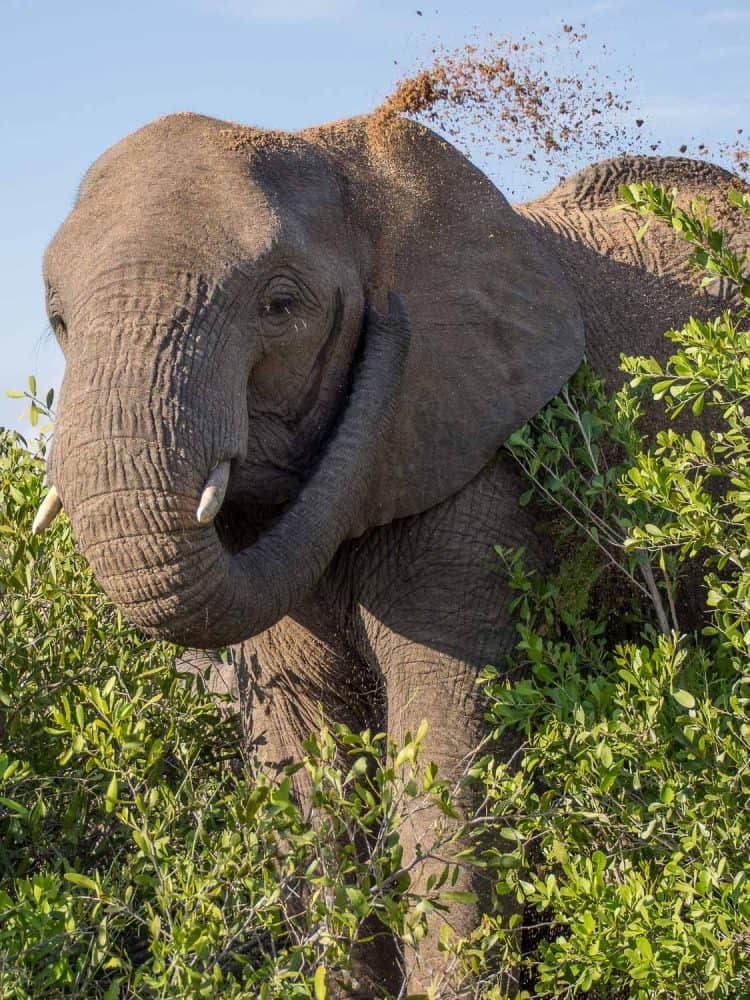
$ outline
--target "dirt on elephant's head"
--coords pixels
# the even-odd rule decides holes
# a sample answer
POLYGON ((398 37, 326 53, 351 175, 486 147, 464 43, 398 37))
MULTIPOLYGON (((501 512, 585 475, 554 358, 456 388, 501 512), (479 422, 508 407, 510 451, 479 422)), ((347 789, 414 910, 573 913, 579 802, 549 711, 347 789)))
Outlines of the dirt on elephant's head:
MULTIPOLYGON (((681 154, 703 159, 715 159, 741 175, 750 174, 750 152, 740 127, 732 139, 712 145, 691 137, 671 148, 654 133, 646 117, 635 110, 633 73, 604 70, 611 54, 605 44, 594 50, 584 25, 562 24, 559 33, 542 37, 531 34, 501 39, 489 34, 458 49, 433 48, 433 62, 403 79, 372 115, 370 129, 372 145, 385 143, 399 116, 408 115, 436 129, 474 159, 520 158, 529 187, 537 181, 552 183, 597 160, 624 154, 681 154)), ((513 195, 528 194, 518 186, 513 195)))

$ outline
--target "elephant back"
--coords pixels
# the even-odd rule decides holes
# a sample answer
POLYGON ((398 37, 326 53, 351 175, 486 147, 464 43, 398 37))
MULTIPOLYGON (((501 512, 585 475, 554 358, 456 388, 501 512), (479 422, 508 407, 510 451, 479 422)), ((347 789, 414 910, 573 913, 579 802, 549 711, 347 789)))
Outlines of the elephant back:
POLYGON ((732 188, 747 192, 750 188, 740 178, 711 163, 677 157, 624 156, 596 164, 577 173, 540 198, 515 208, 555 253, 582 306, 588 358, 613 389, 623 383, 619 363, 621 353, 653 356, 663 363, 671 352, 671 343, 663 337, 665 331, 682 326, 692 314, 704 319, 733 304, 732 290, 722 281, 701 290, 699 273, 691 266, 692 247, 670 228, 655 222, 638 238, 643 219, 616 209, 621 204, 620 185, 649 181, 678 192, 678 203, 685 208, 695 199, 704 199, 714 224, 730 231, 730 245, 744 251, 750 244, 750 225, 728 206, 727 195, 732 188))
MULTIPOLYGON (((559 202, 563 205, 576 205, 592 210, 609 208, 620 203, 619 187, 623 184, 641 183, 649 179, 667 188, 677 188, 684 202, 697 197, 707 197, 712 211, 725 213, 726 206, 720 195, 733 186, 746 186, 738 177, 716 164, 684 157, 641 156, 621 156, 603 161, 585 168, 566 179, 537 201, 546 203, 559 202)), ((537 203, 530 202, 528 208, 537 203)))

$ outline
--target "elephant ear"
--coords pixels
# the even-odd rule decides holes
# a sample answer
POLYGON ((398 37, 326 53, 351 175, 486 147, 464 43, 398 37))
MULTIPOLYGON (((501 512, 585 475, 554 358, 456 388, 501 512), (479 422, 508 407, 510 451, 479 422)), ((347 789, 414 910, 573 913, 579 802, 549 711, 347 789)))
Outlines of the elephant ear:
POLYGON ((361 265, 366 296, 382 308, 389 290, 400 293, 407 303, 411 328, 411 344, 391 436, 386 443, 375 489, 357 531, 425 510, 461 489, 493 456, 507 437, 540 409, 555 394, 580 363, 584 348, 583 328, 575 294, 554 259, 491 182, 450 144, 423 126, 405 119, 373 115, 317 128, 302 134, 326 152, 338 173, 362 253, 361 265))

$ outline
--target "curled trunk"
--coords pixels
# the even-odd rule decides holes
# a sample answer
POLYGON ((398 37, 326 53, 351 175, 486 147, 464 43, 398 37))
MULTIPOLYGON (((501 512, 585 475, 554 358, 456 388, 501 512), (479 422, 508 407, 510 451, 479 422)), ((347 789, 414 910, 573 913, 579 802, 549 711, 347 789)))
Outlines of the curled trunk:
MULTIPOLYGON (((195 514, 211 470, 227 460, 228 442, 206 441, 208 432, 192 414, 181 414, 181 429, 168 449, 160 438, 161 422, 152 422, 158 433, 101 434, 86 443, 73 428, 74 415, 67 409, 54 451, 52 474, 81 546, 103 587, 130 620, 153 633, 190 646, 215 647, 238 642, 271 626, 299 602, 317 582, 343 540, 352 532, 358 510, 370 489, 377 455, 388 429, 408 347, 408 325, 403 305, 394 295, 388 318, 369 312, 360 362, 354 377, 351 396, 322 456, 296 499, 275 524, 250 547, 232 556, 222 544, 213 523, 200 523, 195 514)), ((104 429, 122 426, 122 410, 101 414, 98 421, 104 429)), ((121 409, 122 393, 111 394, 121 409)))

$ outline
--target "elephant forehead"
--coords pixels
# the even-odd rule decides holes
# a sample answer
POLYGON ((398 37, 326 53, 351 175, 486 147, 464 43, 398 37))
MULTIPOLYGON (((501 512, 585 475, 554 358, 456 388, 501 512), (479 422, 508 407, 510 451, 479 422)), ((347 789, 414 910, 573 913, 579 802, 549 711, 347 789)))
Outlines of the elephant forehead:
POLYGON ((176 114, 159 119, 128 135, 113 145, 96 160, 87 172, 80 187, 79 198, 84 199, 109 186, 124 187, 131 181, 142 185, 145 176, 149 178, 153 187, 164 181, 169 184, 179 179, 182 183, 196 188, 207 180, 222 176, 239 184, 241 179, 241 169, 232 158, 222 154, 221 146, 215 141, 216 127, 222 124, 213 119, 191 114, 176 114))
POLYGON ((88 228, 88 235, 106 226, 108 232, 129 233, 142 242, 158 242, 188 234, 193 244, 203 241, 250 242, 250 250, 263 251, 280 227, 278 213, 260 184, 255 183, 234 157, 220 155, 213 143, 202 141, 202 136, 182 133, 162 135, 152 126, 124 139, 101 157, 88 172, 81 186, 79 198, 71 215, 76 224, 70 228, 88 228), (249 217, 253 220, 252 228, 244 224, 249 217))
POLYGON ((128 242, 138 249, 177 246, 205 257, 205 263, 260 260, 279 247, 293 247, 304 253, 313 247, 319 253, 327 243, 341 246, 341 234, 346 225, 340 190, 333 172, 308 143, 283 133, 273 133, 190 114, 169 116, 148 125, 117 143, 93 164, 83 181, 75 208, 56 237, 48 254, 48 263, 83 245, 96 245, 99 259, 110 244, 121 255, 128 242))

